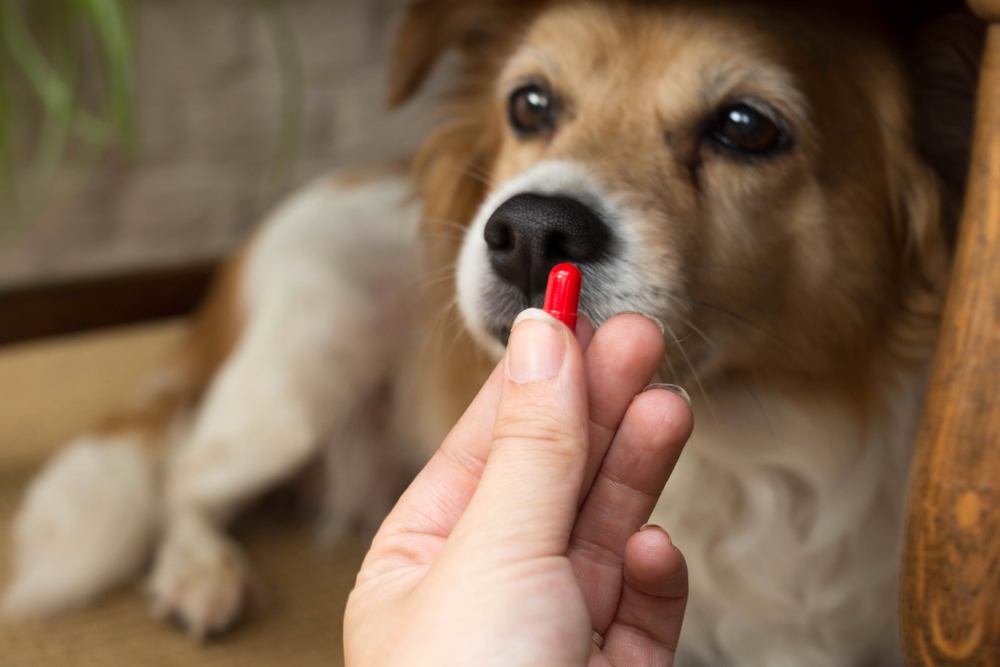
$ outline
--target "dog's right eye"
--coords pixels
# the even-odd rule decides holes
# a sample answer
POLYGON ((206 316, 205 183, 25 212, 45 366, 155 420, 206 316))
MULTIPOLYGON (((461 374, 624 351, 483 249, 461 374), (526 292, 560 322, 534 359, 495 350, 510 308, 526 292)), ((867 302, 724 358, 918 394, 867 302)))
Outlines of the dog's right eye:
POLYGON ((537 84, 529 84, 516 89, 510 95, 508 107, 509 122, 517 135, 526 138, 550 130, 554 127, 555 105, 554 97, 550 91, 537 84))

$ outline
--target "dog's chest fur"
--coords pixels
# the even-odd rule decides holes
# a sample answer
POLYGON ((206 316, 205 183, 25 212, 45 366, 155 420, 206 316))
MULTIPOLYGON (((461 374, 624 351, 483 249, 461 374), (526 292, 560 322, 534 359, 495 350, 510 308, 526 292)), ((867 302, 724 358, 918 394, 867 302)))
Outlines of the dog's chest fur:
POLYGON ((793 665, 902 664, 896 629, 897 583, 903 511, 910 454, 921 405, 923 377, 900 377, 892 391, 888 411, 866 427, 837 397, 818 392, 805 397, 762 392, 753 398, 742 384, 710 394, 711 406, 695 395, 696 428, 650 520, 665 526, 685 556, 689 567, 691 594, 677 665, 730 664, 769 666, 793 665))

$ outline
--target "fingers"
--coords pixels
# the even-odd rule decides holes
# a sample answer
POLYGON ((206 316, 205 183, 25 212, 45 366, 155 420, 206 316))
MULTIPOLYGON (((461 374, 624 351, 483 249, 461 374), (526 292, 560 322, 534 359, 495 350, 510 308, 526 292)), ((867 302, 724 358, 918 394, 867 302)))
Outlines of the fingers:
POLYGON ((624 570, 624 583, 617 612, 604 637, 603 653, 615 667, 671 667, 676 650, 688 594, 687 568, 682 554, 671 542, 666 532, 656 526, 636 533, 629 539, 625 549, 624 570))
POLYGON ((641 393, 633 399, 609 448, 576 522, 567 553, 587 602, 594 629, 602 634, 611 622, 618 605, 618 594, 621 589, 623 562, 627 542, 648 519, 692 429, 693 418, 686 401, 676 394, 661 388, 641 393))
MULTIPOLYGON (((385 521, 374 540, 369 559, 384 555, 384 541, 388 536, 403 533, 428 535, 443 538, 448 536, 466 507, 479 482, 491 445, 505 362, 500 362, 477 396, 446 438, 439 450, 408 488, 385 521)), ((587 315, 581 311, 575 333, 580 349, 586 349, 594 335, 594 326, 587 315)), ((415 545, 402 545, 397 541, 391 547, 397 550, 415 545)), ((420 554, 409 552, 406 556, 423 560, 420 554)))
POLYGON ((585 312, 579 310, 575 333, 581 350, 585 353, 589 346, 595 333, 595 328, 593 322, 585 312))
POLYGON ((587 458, 587 400, 582 355, 577 340, 564 325, 538 309, 529 309, 520 315, 513 328, 508 345, 501 392, 489 458, 477 490, 449 540, 448 549, 471 545, 498 560, 517 560, 564 554, 576 513, 579 491, 587 458))
POLYGON ((585 473, 579 503, 583 503, 608 448, 632 399, 648 384, 663 358, 665 347, 663 335, 657 324, 642 315, 634 314, 620 314, 606 321, 593 335, 585 355, 590 412, 588 464, 585 473))

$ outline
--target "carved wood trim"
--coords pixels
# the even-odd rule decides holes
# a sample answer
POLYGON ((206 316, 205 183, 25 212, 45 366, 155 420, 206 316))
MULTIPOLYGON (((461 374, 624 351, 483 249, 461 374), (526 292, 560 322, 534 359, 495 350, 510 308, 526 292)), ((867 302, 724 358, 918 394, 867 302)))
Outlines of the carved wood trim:
MULTIPOLYGON (((989 26, 978 94, 974 144, 968 185, 945 312, 910 480, 901 587, 901 616, 905 654, 910 667, 1000 667, 1000 23, 989 26)), ((1000 2, 980 0, 989 17, 999 16, 1000 2)))

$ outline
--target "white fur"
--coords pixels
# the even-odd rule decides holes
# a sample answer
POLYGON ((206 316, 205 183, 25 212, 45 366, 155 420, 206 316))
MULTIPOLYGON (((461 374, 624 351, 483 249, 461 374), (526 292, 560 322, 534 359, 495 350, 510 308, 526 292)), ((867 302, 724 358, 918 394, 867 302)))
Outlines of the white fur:
POLYGON ((407 184, 402 178, 384 179, 344 192, 325 180, 306 189, 277 211, 254 244, 244 283, 247 326, 237 348, 212 381, 192 430, 167 465, 167 537, 158 554, 149 588, 158 613, 178 615, 196 637, 225 628, 241 614, 250 577, 249 569, 235 566, 231 546, 219 532, 227 519, 250 500, 292 476, 319 453, 324 445, 337 450, 350 444, 351 425, 398 365, 408 320, 407 294, 412 282, 417 211, 407 200, 407 184), (194 552, 208 555, 196 558, 186 556, 194 552))
POLYGON ((897 583, 903 513, 910 452, 920 408, 922 378, 908 378, 897 388, 891 415, 866 430, 833 394, 806 398, 764 393, 755 399, 738 386, 712 393, 713 409, 724 418, 714 422, 699 395, 693 395, 697 426, 650 520, 666 527, 688 562, 691 594, 676 664, 680 667, 695 665, 737 665, 741 667, 834 667, 869 664, 902 665, 897 628, 897 583))
POLYGON ((158 506, 154 491, 151 467, 138 439, 83 437, 72 444, 51 461, 30 486, 14 526, 15 559, 14 578, 4 597, 3 609, 6 614, 17 616, 40 616, 80 606, 106 590, 122 584, 135 575, 147 558, 157 524, 158 506))

